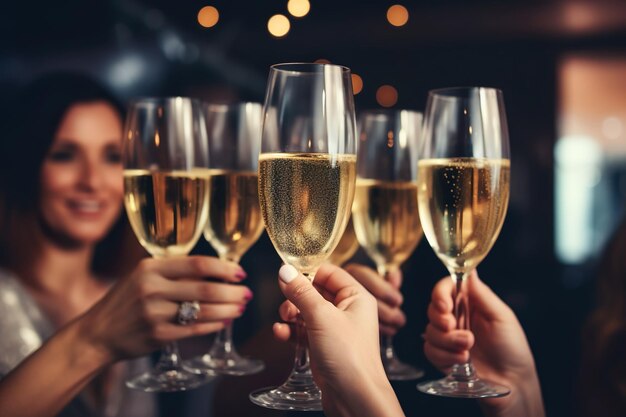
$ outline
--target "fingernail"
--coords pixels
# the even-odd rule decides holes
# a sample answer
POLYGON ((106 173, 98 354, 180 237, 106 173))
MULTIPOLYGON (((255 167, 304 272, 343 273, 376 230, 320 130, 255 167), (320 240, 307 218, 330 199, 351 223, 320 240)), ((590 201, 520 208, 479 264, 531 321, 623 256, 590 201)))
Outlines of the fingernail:
POLYGON ((226 326, 230 325, 233 321, 232 319, 227 319, 223 321, 224 325, 226 326))
POLYGON ((243 305, 240 305, 239 309, 239 313, 243 313, 246 309, 246 304, 241 304, 243 305))
POLYGON ((241 280, 245 279, 247 277, 247 273, 239 266, 238 266, 236 271, 235 272, 235 277, 241 280))
POLYGON ((285 264, 280 268, 279 273, 279 277, 283 282, 287 284, 294 280, 299 274, 297 270, 292 266, 287 264, 285 264))
POLYGON ((250 289, 246 289, 246 292, 244 296, 244 300, 247 302, 253 299, 253 293, 250 289))

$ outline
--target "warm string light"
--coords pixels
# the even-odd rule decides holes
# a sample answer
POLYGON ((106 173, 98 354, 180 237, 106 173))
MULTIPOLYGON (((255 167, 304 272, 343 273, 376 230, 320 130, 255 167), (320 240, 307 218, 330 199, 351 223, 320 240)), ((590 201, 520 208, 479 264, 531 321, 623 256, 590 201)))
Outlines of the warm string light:
POLYGON ((298 18, 306 16, 310 10, 310 4, 308 0, 289 0, 287 5, 287 9, 289 13, 293 16, 298 18))
POLYGON ((397 89, 390 85, 382 85, 377 89, 376 94, 376 99, 379 105, 383 107, 390 107, 394 106, 397 102, 398 98, 398 94, 397 89))
POLYGON ((394 26, 399 27, 404 25, 408 22, 409 16, 408 10, 404 6, 400 5, 392 5, 387 11, 387 19, 390 24, 394 26))
POLYGON ((198 11, 197 20, 200 25, 206 28, 209 28, 214 26, 218 23, 219 19, 219 11, 215 7, 211 6, 205 6, 198 11))
POLYGON ((285 16, 281 14, 276 14, 269 19, 267 25, 268 30, 272 36, 279 38, 285 36, 289 32, 290 28, 290 24, 289 19, 285 16))
POLYGON ((352 81, 353 93, 355 95, 359 94, 362 91, 363 87, 363 81, 361 77, 357 74, 352 73, 351 76, 352 81))

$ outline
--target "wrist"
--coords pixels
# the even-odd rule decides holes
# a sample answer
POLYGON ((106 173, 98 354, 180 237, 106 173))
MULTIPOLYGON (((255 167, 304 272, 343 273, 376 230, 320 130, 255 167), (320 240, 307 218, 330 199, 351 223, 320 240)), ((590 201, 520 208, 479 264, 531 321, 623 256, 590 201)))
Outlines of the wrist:
POLYGON ((344 381, 323 390, 323 397, 324 409, 327 415, 334 417, 351 417, 355 416, 366 417, 395 417, 404 416, 400 405, 381 364, 368 369, 362 364, 353 368, 354 372, 349 381, 344 381))
POLYGON ((480 400, 480 404, 486 417, 523 417, 528 416, 541 417, 545 416, 545 412, 543 402, 539 380, 537 375, 533 367, 533 371, 528 375, 507 379, 506 385, 511 389, 511 393, 507 397, 495 399, 486 399, 480 400))
POLYGON ((114 358, 112 354, 90 331, 93 327, 84 322, 83 315, 77 319, 71 322, 59 332, 59 336, 63 337, 66 341, 66 346, 68 346, 68 356, 71 362, 70 365, 82 368, 88 370, 98 370, 114 362, 114 358))

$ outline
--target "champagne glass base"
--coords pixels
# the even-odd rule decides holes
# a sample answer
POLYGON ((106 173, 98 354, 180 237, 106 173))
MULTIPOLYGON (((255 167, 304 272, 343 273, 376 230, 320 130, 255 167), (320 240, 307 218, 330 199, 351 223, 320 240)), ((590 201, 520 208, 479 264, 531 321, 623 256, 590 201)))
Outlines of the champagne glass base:
POLYGON ((265 369, 265 365, 263 361, 243 357, 235 352, 224 353, 222 356, 207 354, 185 361, 184 366, 191 371, 204 374, 205 373, 213 374, 214 373, 236 376, 250 375, 258 373, 265 369))
POLYGON ((278 387, 268 387, 256 390, 249 394, 249 399, 255 404, 266 408, 282 410, 311 411, 322 411, 322 394, 312 378, 310 372, 302 374, 292 374, 284 384, 278 387))
POLYGON ((384 369, 389 380, 394 381, 402 381, 419 379, 424 376, 424 371, 418 368, 412 366, 401 361, 394 357, 390 358, 383 357, 382 359, 383 363, 384 369))
POLYGON ((487 380, 479 379, 475 379, 467 381, 458 381, 451 377, 447 377, 439 380, 418 384, 417 389, 422 392, 427 394, 445 397, 460 398, 493 398, 502 397, 511 393, 508 387, 487 380))
POLYGON ((173 392, 194 389, 210 382, 215 379, 215 375, 209 374, 199 374, 188 371, 184 369, 173 369, 169 370, 154 370, 146 372, 126 381, 126 386, 130 388, 147 392, 173 392))

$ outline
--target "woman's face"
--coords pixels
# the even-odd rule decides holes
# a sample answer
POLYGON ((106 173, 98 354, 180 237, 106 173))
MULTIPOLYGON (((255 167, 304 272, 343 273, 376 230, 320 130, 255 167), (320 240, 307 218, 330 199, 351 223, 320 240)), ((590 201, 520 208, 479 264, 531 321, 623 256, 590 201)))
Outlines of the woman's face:
POLYGON ((108 232, 119 216, 123 194, 123 171, 121 157, 122 122, 119 115, 113 107, 103 100, 76 104, 70 107, 61 122, 42 167, 41 178, 40 213, 46 229, 55 236, 74 244, 94 244, 106 236, 108 232))

